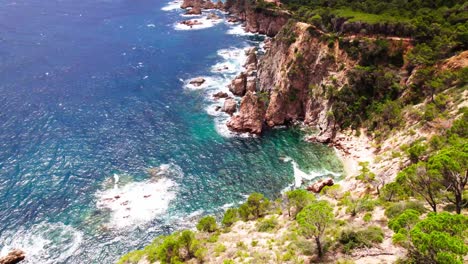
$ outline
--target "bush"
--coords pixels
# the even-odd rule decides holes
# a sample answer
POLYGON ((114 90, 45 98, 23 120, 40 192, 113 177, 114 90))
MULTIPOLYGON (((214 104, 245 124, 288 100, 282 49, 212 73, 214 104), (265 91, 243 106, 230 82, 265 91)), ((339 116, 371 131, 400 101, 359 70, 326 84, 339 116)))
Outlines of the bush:
POLYGON ((273 230, 277 227, 278 223, 277 218, 273 216, 272 217, 263 219, 257 223, 257 230, 260 232, 267 232, 273 230))
POLYGON ((238 221, 238 210, 233 208, 229 208, 225 213, 221 222, 224 227, 229 227, 233 225, 234 223, 238 221))
POLYGON ((384 237, 384 233, 383 233, 382 229, 376 226, 372 226, 367 228, 356 231, 352 230, 346 230, 342 232, 340 237, 339 242, 344 245, 344 252, 349 253, 353 249, 358 248, 369 247, 373 246, 373 244, 382 242, 384 237))
POLYGON ((260 217, 264 216, 267 212, 270 205, 270 201, 261 194, 259 193, 252 193, 248 198, 247 202, 246 202, 239 207, 239 211, 238 211, 241 218, 245 221, 258 219, 260 217))
POLYGON ((365 222, 370 222, 372 218, 372 213, 368 212, 363 216, 364 223, 365 222))
POLYGON ((215 252, 218 256, 221 253, 225 252, 227 248, 226 247, 225 245, 221 243, 222 244, 217 244, 214 249, 215 252))
POLYGON ((209 233, 216 231, 217 229, 216 219, 212 216, 206 216, 202 218, 201 218, 197 225, 196 226, 197 230, 204 232, 211 232, 209 233))
POLYGON ((388 206, 385 211, 385 216, 386 214, 387 218, 391 219, 399 215, 405 211, 406 210, 411 209, 416 211, 420 213, 421 214, 425 213, 427 211, 423 203, 418 201, 407 201, 403 202, 393 203, 388 206))

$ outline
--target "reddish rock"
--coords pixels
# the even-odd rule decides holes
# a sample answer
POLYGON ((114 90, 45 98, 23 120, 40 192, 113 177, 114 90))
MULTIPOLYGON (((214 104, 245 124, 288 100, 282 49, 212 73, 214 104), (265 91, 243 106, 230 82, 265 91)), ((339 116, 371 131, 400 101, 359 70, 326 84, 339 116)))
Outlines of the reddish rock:
MULTIPOLYGON (((196 25, 202 25, 202 23, 197 20, 186 20, 179 23, 186 25, 190 27, 192 27, 196 25)), ((199 86, 198 84, 197 86, 199 86)))
POLYGON ((213 94, 213 98, 218 99, 223 98, 227 98, 229 95, 227 93, 220 91, 221 92, 216 92, 218 93, 213 94))
POLYGON ((17 249, 15 249, 11 251, 5 256, 4 257, 0 257, 0 264, 15 264, 20 262, 25 259, 25 252, 21 250, 17 249))
POLYGON ((255 64, 256 66, 257 62, 256 50, 255 48, 251 48, 246 51, 247 58, 246 61, 244 65, 244 67, 248 66, 250 64, 255 64))
POLYGON ((195 78, 191 80, 190 81, 189 83, 193 85, 199 87, 197 86, 201 86, 206 80, 205 79, 201 77, 196 77, 198 78, 195 78))
POLYGON ((324 179, 319 181, 315 183, 310 186, 307 187, 307 190, 316 193, 320 193, 321 190, 326 186, 330 186, 334 185, 334 182, 332 178, 327 178, 329 179, 324 179))
POLYGON ((213 13, 211 13, 207 15, 207 19, 214 20, 219 20, 220 18, 217 14, 213 13))
POLYGON ((232 131, 239 132, 246 132, 254 134, 261 134, 264 122, 265 106, 264 102, 258 97, 255 93, 248 91, 242 99, 239 110, 239 114, 232 117, 227 124, 228 128, 232 131))
POLYGON ((247 78, 245 74, 246 73, 242 73, 236 77, 231 83, 229 86, 229 90, 235 95, 238 96, 242 96, 245 94, 246 90, 247 78))
POLYGON ((256 78, 254 77, 248 77, 247 80, 246 90, 251 92, 255 92, 256 90, 256 78))
POLYGON ((198 6, 196 6, 192 8, 185 13, 187 15, 201 15, 202 13, 202 11, 200 7, 198 6))
POLYGON ((223 106, 223 110, 221 111, 228 113, 226 114, 232 115, 235 111, 236 113, 237 108, 237 104, 235 100, 231 98, 227 99, 226 99, 223 106))

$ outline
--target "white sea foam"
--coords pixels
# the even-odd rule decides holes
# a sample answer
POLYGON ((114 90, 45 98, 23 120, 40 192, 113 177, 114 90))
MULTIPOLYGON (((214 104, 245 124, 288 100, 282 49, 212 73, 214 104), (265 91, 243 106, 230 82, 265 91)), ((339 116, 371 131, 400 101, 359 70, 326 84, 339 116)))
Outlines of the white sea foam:
POLYGON ((205 16, 206 17, 202 17, 194 19, 190 19, 189 21, 196 22, 200 23, 192 26, 185 25, 180 22, 178 22, 174 25, 174 29, 179 30, 198 30, 212 27, 222 22, 222 19, 209 19, 205 16))
POLYGON ((18 231, 4 234, 4 236, 0 237, 0 246, 3 246, 0 250, 0 256, 5 256, 11 249, 20 249, 26 252, 27 256, 23 263, 42 263, 46 264, 51 263, 63 263, 70 257, 79 253, 80 244, 83 242, 83 233, 62 223, 41 223, 28 228, 19 229, 18 231))
POLYGON ((167 4, 167 5, 162 8, 161 9, 161 10, 166 11, 171 11, 175 10, 180 9, 180 7, 183 1, 179 0, 175 0, 177 1, 172 1, 167 4))
POLYGON ((118 186, 116 181, 114 188, 97 192, 97 208, 103 210, 110 210, 111 213, 109 222, 107 226, 111 228, 122 228, 141 225, 146 223, 152 220, 156 217, 165 213, 176 194, 177 185, 175 181, 167 177, 168 173, 175 177, 174 172, 181 173, 178 169, 171 168, 171 165, 166 164, 159 167, 159 172, 157 173, 158 179, 150 179, 145 181, 135 182, 131 182, 121 186, 118 186))
POLYGON ((152 28, 156 27, 156 25, 154 24, 147 24, 147 27, 152 28))
POLYGON ((241 25, 243 24, 235 24, 231 26, 231 27, 227 32, 227 34, 233 35, 246 36, 251 36, 255 35, 255 33, 247 32, 243 26, 241 25))
POLYGON ((293 159, 289 157, 286 157, 282 160, 285 162, 289 162, 293 165, 294 177, 294 187, 299 188, 303 184, 304 180, 310 181, 330 175, 336 177, 340 175, 339 173, 332 172, 328 170, 324 169, 320 171, 314 171, 307 173, 300 169, 297 163, 293 159))

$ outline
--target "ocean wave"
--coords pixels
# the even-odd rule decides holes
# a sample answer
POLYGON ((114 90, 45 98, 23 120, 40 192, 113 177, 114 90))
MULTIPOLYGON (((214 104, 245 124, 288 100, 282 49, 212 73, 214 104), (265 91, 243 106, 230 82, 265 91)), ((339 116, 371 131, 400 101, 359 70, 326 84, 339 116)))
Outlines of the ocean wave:
POLYGON ((180 7, 183 1, 179 0, 175 0, 177 1, 172 1, 167 4, 167 5, 162 8, 161 9, 161 10, 166 11, 171 11, 175 10, 180 9, 180 7))
POLYGON ((159 216, 165 214, 171 203, 176 198, 177 184, 174 179, 182 173, 180 169, 174 165, 165 164, 157 168, 150 179, 138 182, 130 182, 125 184, 119 185, 118 178, 114 173, 114 187, 96 193, 97 200, 96 207, 101 210, 106 210, 110 211, 110 217, 109 222, 105 225, 109 228, 124 228, 137 226, 145 224, 159 216))
POLYGON ((251 36, 256 35, 255 33, 247 32, 243 26, 242 24, 234 24, 228 23, 233 26, 227 31, 227 34, 233 35, 246 36, 251 36))
POLYGON ((286 157, 282 160, 285 162, 291 162, 291 163, 293 167, 294 174, 294 183, 287 187, 287 191, 293 187, 297 188, 301 187, 304 182, 307 181, 312 181, 329 176, 337 177, 340 176, 340 173, 333 172, 325 169, 323 169, 319 171, 305 172, 299 168, 299 164, 290 157, 286 157))
POLYGON ((83 233, 70 226, 60 223, 43 223, 32 226, 31 228, 23 228, 13 233, 7 233, 2 237, 0 239, 0 245, 4 245, 0 250, 0 256, 5 256, 11 249, 20 249, 26 252, 27 256, 23 263, 41 263, 45 264, 52 263, 61 263, 66 262, 68 258, 79 253, 80 246, 83 241, 83 233))
POLYGON ((208 19, 206 16, 194 19, 187 20, 192 22, 196 22, 200 23, 192 26, 189 26, 180 22, 178 22, 174 25, 174 29, 177 30, 197 30, 209 28, 214 26, 218 24, 224 20, 220 19, 208 19))

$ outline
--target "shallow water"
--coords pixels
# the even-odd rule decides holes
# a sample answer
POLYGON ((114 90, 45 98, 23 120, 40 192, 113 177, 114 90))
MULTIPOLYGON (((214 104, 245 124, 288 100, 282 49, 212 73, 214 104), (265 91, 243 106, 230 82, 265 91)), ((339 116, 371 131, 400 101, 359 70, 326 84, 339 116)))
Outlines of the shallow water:
POLYGON ((0 0, 0 255, 15 247, 26 249, 29 263, 111 263, 124 253, 143 246, 156 236, 179 228, 192 227, 198 216, 208 213, 215 213, 244 200, 249 193, 259 191, 272 198, 297 181, 297 176, 319 176, 342 172, 342 168, 333 151, 323 146, 305 143, 300 129, 273 129, 260 138, 234 136, 224 129, 225 116, 212 110, 218 103, 211 100, 209 95, 220 89, 241 69, 243 48, 258 44, 259 36, 240 33, 239 26, 222 22, 197 30, 178 30, 175 23, 183 19, 182 12, 161 1, 97 0, 54 0, 50 1, 28 0, 0 0), (197 76, 209 76, 211 81, 199 90, 186 87, 187 80, 197 76), (229 69, 219 72, 215 65, 228 65, 229 69), (150 176, 149 168, 156 168, 150 176))

